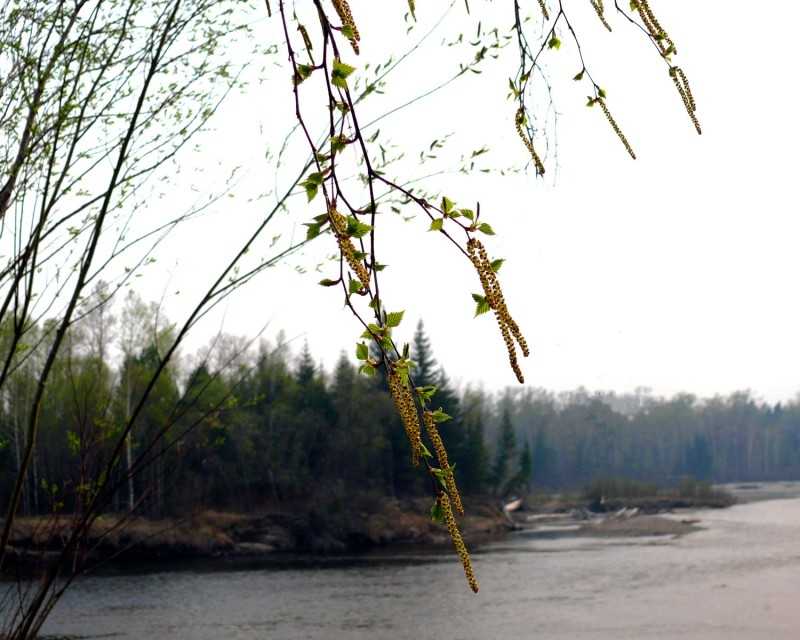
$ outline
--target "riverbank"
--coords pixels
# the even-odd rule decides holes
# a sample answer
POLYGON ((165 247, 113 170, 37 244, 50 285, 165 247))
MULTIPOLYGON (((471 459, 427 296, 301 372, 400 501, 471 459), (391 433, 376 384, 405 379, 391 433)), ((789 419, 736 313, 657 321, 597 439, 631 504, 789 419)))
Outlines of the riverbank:
MULTIPOLYGON (((99 519, 90 532, 86 545, 91 561, 123 564, 208 557, 273 557, 302 554, 333 556, 376 549, 435 549, 452 546, 447 527, 429 520, 430 499, 363 498, 344 509, 340 503, 317 505, 266 505, 243 514, 204 510, 180 519, 131 518, 123 523, 114 515, 99 519)), ((684 507, 721 506, 727 504, 654 499, 607 502, 605 511, 595 512, 585 500, 573 499, 532 500, 519 503, 513 511, 504 510, 495 499, 485 498, 466 502, 466 516, 458 519, 463 538, 470 548, 503 537, 512 531, 531 530, 548 535, 613 536, 682 536, 701 528, 697 520, 663 515, 684 507)), ((11 554, 34 561, 56 554, 68 531, 68 523, 21 517, 16 524, 11 544, 11 554)))
MULTIPOLYGON (((216 556, 260 556, 284 554, 319 554, 330 555, 355 552, 378 547, 435 547, 452 544, 447 528, 429 519, 430 500, 362 499, 360 504, 345 511, 335 506, 292 508, 285 505, 267 505, 246 513, 233 513, 205 510, 177 519, 131 518, 123 522, 113 514, 94 522, 86 543, 90 558, 103 561, 131 562, 216 556)), ((69 522, 20 517, 16 522, 10 546, 12 555, 34 559, 55 554, 68 533, 69 522)), ((467 502, 468 515, 459 519, 463 537, 471 543, 503 536, 510 528, 499 506, 489 499, 467 502)))

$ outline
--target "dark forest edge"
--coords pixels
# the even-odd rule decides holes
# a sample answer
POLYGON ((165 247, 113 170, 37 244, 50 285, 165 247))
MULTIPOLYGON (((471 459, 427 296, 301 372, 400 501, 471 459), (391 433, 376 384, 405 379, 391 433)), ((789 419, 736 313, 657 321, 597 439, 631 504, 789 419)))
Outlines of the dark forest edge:
MULTIPOLYGON (((179 518, 135 518, 121 527, 120 518, 111 516, 97 520, 85 545, 93 551, 83 560, 86 572, 110 563, 120 566, 168 561, 217 557, 268 557, 283 562, 293 554, 338 555, 356 553, 378 548, 434 550, 451 546, 447 528, 424 515, 424 498, 399 500, 366 495, 353 498, 346 509, 340 501, 296 506, 275 504, 262 506, 248 513, 223 512, 206 510, 179 518)), ((555 520, 577 522, 593 520, 595 525, 608 515, 619 521, 635 516, 670 513, 678 509, 723 508, 735 503, 735 498, 730 493, 687 476, 677 486, 664 488, 623 478, 603 478, 575 493, 530 493, 525 498, 512 501, 512 511, 504 510, 501 502, 491 496, 475 497, 468 500, 469 514, 462 521, 463 534, 468 543, 477 544, 502 537, 510 531, 536 527, 539 523, 555 520)), ((20 562, 20 566, 33 565, 60 551, 60 543, 70 524, 45 517, 29 517, 18 520, 11 552, 20 562)), ((672 533, 680 529, 670 529, 628 527, 614 530, 619 535, 672 533)), ((581 533, 602 532, 596 527, 581 529, 581 533)))
MULTIPOLYGON (((142 546, 177 535, 186 522, 197 535, 198 552, 225 552, 228 539, 258 548, 254 532, 263 513, 271 513, 280 536, 268 543, 279 550, 333 551, 400 542, 428 542, 440 535, 426 517, 431 505, 429 475, 411 467, 406 436, 384 378, 359 376, 352 358, 343 353, 331 372, 324 371, 307 343, 296 355, 281 336, 273 343, 221 334, 197 357, 177 360, 163 368, 133 425, 126 456, 110 471, 103 470, 108 446, 144 392, 144 383, 160 365, 161 341, 169 341, 169 328, 158 308, 130 295, 118 316, 111 305, 100 306, 69 330, 68 345, 56 363, 42 403, 38 440, 13 539, 35 541, 33 522, 47 523, 56 532, 79 515, 105 472, 117 489, 95 530, 125 517, 123 531, 85 540, 82 553, 116 552, 130 543, 137 523, 154 523, 142 529, 142 546), (386 530, 410 504, 417 517, 405 532, 386 530)), ((491 533, 501 517, 498 506, 522 495, 531 507, 542 493, 576 494, 586 486, 584 500, 612 508, 620 499, 681 507, 655 487, 681 486, 681 478, 696 477, 695 493, 713 482, 786 480, 800 478, 800 403, 767 405, 746 392, 703 400, 687 393, 660 399, 640 389, 630 395, 592 394, 583 389, 557 395, 542 389, 524 388, 491 394, 475 388, 456 389, 436 360, 421 322, 410 345, 416 385, 437 387, 436 404, 453 418, 441 424, 459 486, 481 522, 465 527, 491 533)), ((18 418, 29 399, 34 379, 27 374, 47 339, 46 326, 30 332, 41 337, 20 355, 0 403, 0 505, 3 509, 16 474, 23 434, 18 418)))

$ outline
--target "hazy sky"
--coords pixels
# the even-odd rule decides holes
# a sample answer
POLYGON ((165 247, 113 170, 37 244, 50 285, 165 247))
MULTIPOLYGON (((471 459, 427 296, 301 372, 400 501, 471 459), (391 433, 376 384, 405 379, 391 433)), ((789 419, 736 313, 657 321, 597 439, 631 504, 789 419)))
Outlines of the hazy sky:
MULTIPOLYGON (((697 136, 662 62, 644 39, 608 8, 613 35, 587 21, 583 53, 597 82, 608 92, 608 104, 639 157, 632 162, 597 108, 585 108, 588 85, 570 81, 581 66, 565 34, 561 50, 546 57, 555 86, 557 163, 551 154, 547 176, 448 176, 425 184, 467 207, 480 200, 482 215, 498 234, 484 241, 491 256, 507 258, 500 274, 509 307, 527 338, 533 354, 522 362, 527 384, 557 391, 583 387, 624 393, 642 385, 663 396, 686 390, 705 397, 745 389, 770 402, 791 399, 800 389, 800 296, 798 292, 800 226, 796 196, 798 131, 795 83, 797 7, 787 2, 766 21, 743 2, 652 1, 653 8, 679 48, 675 61, 689 76, 704 134, 697 136)), ((421 216, 410 221, 388 220, 379 246, 389 267, 381 276, 381 293, 390 310, 406 310, 406 319, 395 338, 410 342, 418 318, 423 318, 437 358, 454 381, 495 389, 516 385, 497 326, 490 314, 474 319, 471 295, 481 287, 467 260, 440 238, 426 232, 428 221, 421 216)), ((265 274, 226 307, 224 330, 251 336, 269 320, 268 338, 282 328, 300 349, 305 339, 329 371, 342 350, 352 354, 361 328, 342 306, 341 294, 315 285, 319 278, 336 275, 334 263, 313 271, 336 246, 325 236, 304 252, 265 274)), ((443 93, 381 123, 381 131, 416 157, 434 138, 453 131, 454 149, 491 146, 486 162, 494 166, 524 165, 527 156, 513 128, 514 105, 504 99, 516 59, 513 42, 505 59, 449 94, 443 93)), ((235 106, 217 138, 204 143, 221 156, 234 145, 240 157, 252 154, 244 184, 254 180, 266 188, 274 187, 274 160, 264 160, 264 138, 274 144, 291 124, 292 105, 286 70, 272 69, 274 78, 235 106)), ((273 197, 253 206, 238 200, 214 227, 197 226, 196 250, 174 262, 160 256, 183 300, 196 290, 211 256, 262 214, 273 197)), ((351 2, 362 33, 361 56, 349 61, 358 66, 381 61, 388 47, 403 51, 403 2, 380 11, 379 21, 351 2)), ((379 111, 401 103, 404 95, 425 90, 453 63, 435 47, 408 60, 409 76, 399 76, 374 108, 379 111)), ((472 19, 458 5, 448 35, 456 36, 461 24, 472 33, 479 18, 510 27, 512 15, 496 18, 504 3, 472 1, 472 19)), ((297 210, 282 220, 282 237, 306 232, 301 225, 318 212, 297 199, 297 210)), ((420 21, 441 15, 447 2, 419 2, 420 21)), ((168 294, 167 303, 177 317, 181 304, 168 294)), ((402 175, 417 176, 425 169, 412 164, 402 175)), ((277 34, 276 18, 267 33, 277 34)), ((218 317, 204 331, 220 326, 218 317)))

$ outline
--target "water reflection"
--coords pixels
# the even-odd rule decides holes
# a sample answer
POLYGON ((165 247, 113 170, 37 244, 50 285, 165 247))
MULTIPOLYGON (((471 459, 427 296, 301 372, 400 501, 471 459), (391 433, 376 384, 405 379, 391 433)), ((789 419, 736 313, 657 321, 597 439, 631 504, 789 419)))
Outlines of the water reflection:
POLYGON ((455 639, 464 640, 552 638, 624 640, 630 638, 752 640, 766 638, 796 638, 800 615, 794 599, 800 576, 800 499, 741 504, 726 510, 696 513, 705 529, 683 537, 593 538, 567 536, 552 531, 514 536, 482 547, 473 555, 481 589, 476 596, 469 591, 456 555, 387 553, 280 565, 233 562, 206 566, 194 564, 151 573, 97 576, 81 580, 67 594, 44 629, 46 634, 145 640, 168 637, 178 640, 286 638, 290 639, 455 639))

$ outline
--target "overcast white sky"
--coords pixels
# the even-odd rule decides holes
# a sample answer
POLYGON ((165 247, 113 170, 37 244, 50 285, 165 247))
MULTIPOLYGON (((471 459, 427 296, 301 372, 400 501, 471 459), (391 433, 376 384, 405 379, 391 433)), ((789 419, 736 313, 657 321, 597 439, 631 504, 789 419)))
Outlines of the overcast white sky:
MULTIPOLYGON (((766 19, 743 2, 652 1, 653 9, 678 46, 677 62, 690 78, 704 135, 697 137, 662 62, 645 41, 608 8, 613 35, 575 15, 575 21, 590 28, 582 47, 595 79, 608 91, 608 104, 638 154, 636 162, 629 158, 598 110, 584 108, 588 87, 570 81, 581 67, 564 34, 562 49, 548 58, 556 87, 558 170, 551 156, 547 176, 452 176, 427 184, 467 207, 480 200, 483 216, 498 234, 485 240, 490 255, 507 259, 500 273, 509 308, 526 336, 533 353, 522 364, 528 385, 559 391, 580 387, 624 393, 642 385, 665 397, 684 390, 706 397, 745 389, 770 402, 792 399, 800 389, 800 265, 797 184, 796 31, 800 10, 792 2, 775 7, 766 19)), ((471 294, 480 288, 468 262, 440 238, 425 232, 429 223, 420 216, 405 224, 396 223, 381 242, 389 268, 382 274, 381 293, 390 310, 405 309, 407 318, 395 337, 410 342, 418 318, 423 317, 438 360, 454 381, 496 389, 516 385, 495 321, 488 314, 474 320, 471 294), (414 256, 413 263, 400 268, 401 251, 414 256)), ((313 270, 334 247, 330 238, 321 238, 306 252, 269 271, 227 306, 224 330, 252 336, 268 321, 267 338, 281 329, 301 347, 304 339, 329 371, 342 349, 352 354, 360 331, 357 321, 341 307, 341 295, 315 285, 320 278, 336 274, 331 264, 318 273, 313 270)), ((504 62, 455 92, 417 105, 414 110, 381 122, 382 133, 410 148, 414 157, 435 137, 454 130, 457 147, 492 146, 486 161, 498 167, 525 163, 525 153, 513 127, 514 106, 504 100, 516 56, 512 50, 504 62)), ((285 71, 272 70, 277 80, 260 87, 234 107, 218 137, 204 143, 222 157, 232 147, 241 158, 253 153, 248 179, 272 187, 275 169, 264 158, 259 121, 273 144, 291 123, 292 103, 285 71)), ((229 234, 241 234, 266 208, 234 199, 221 224, 198 226, 192 248, 183 240, 180 259, 159 256, 181 297, 166 296, 174 317, 203 279, 204 270, 229 234)), ((350 2, 362 35, 362 55, 351 63, 380 62, 388 47, 403 51, 405 2, 381 3, 381 16, 368 16, 369 3, 350 2)), ((401 102, 400 93, 425 89, 449 62, 433 50, 408 62, 417 74, 390 86, 380 108, 401 102)), ((497 18, 505 3, 472 1, 473 17, 510 27, 512 15, 497 18)), ((283 235, 305 233, 302 223, 313 215, 299 199, 295 218, 283 218, 283 235)), ((447 2, 417 2, 420 21, 441 15, 447 2)), ((456 24, 475 29, 457 5, 456 24)), ((275 17, 268 33, 278 33, 275 17)), ((218 317, 204 331, 220 326, 218 317)))

